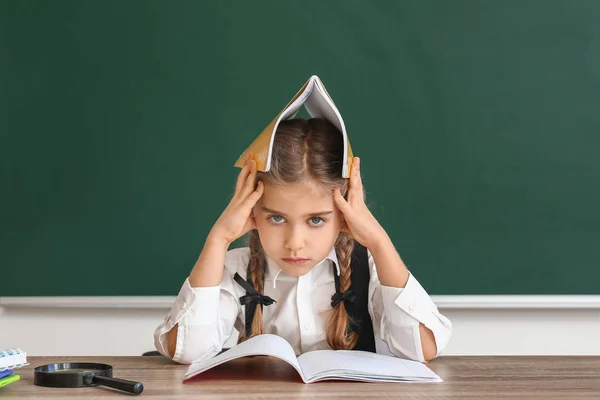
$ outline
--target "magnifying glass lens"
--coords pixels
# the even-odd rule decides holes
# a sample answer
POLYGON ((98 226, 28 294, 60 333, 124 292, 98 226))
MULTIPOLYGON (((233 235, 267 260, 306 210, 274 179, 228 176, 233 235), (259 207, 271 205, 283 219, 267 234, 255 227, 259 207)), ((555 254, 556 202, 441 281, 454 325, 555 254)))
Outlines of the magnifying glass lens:
POLYGON ((143 390, 143 383, 115 378, 112 377, 112 366, 100 363, 58 363, 39 366, 34 369, 34 384, 40 386, 69 388, 95 386, 102 385, 135 394, 140 394, 143 390))

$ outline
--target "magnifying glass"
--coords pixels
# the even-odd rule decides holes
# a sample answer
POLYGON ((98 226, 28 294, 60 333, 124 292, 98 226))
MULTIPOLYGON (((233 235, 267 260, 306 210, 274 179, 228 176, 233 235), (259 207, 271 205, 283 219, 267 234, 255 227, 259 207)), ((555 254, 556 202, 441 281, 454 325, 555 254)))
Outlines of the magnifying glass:
POLYGON ((39 366, 34 369, 34 384, 39 386, 69 388, 94 386, 103 385, 130 393, 139 394, 143 392, 143 383, 120 379, 112 377, 112 366, 107 364, 97 363, 86 363, 76 362, 74 363, 58 363, 39 366))

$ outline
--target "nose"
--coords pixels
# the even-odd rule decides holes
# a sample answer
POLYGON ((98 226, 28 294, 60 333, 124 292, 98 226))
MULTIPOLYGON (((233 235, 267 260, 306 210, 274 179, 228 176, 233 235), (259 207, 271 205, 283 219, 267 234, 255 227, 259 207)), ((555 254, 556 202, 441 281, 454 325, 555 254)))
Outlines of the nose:
POLYGON ((304 231, 301 227, 290 225, 285 234, 285 247, 291 251, 292 255, 296 255, 298 251, 303 249, 305 245, 305 235, 304 231))

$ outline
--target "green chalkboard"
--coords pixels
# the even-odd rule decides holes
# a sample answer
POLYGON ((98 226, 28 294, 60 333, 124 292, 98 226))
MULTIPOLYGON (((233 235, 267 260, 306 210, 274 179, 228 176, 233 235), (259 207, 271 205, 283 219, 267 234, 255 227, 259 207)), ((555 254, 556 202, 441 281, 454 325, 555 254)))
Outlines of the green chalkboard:
POLYGON ((362 158, 364 180, 373 212, 386 228, 411 271, 432 294, 598 294, 600 290, 600 1, 423 1, 123 1, 14 1, 0 1, 0 296, 174 295, 193 266, 207 233, 233 193, 237 157, 312 73, 320 76, 343 114, 355 153, 362 158))

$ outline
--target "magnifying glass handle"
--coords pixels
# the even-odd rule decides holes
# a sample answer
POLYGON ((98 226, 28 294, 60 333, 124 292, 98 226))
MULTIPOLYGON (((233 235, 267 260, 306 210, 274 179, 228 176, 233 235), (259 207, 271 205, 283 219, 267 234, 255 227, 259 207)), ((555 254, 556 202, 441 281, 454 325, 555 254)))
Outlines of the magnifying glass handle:
POLYGON ((143 383, 138 382, 115 378, 102 376, 93 376, 93 383, 110 387, 131 393, 136 394, 142 393, 143 389, 143 383))

